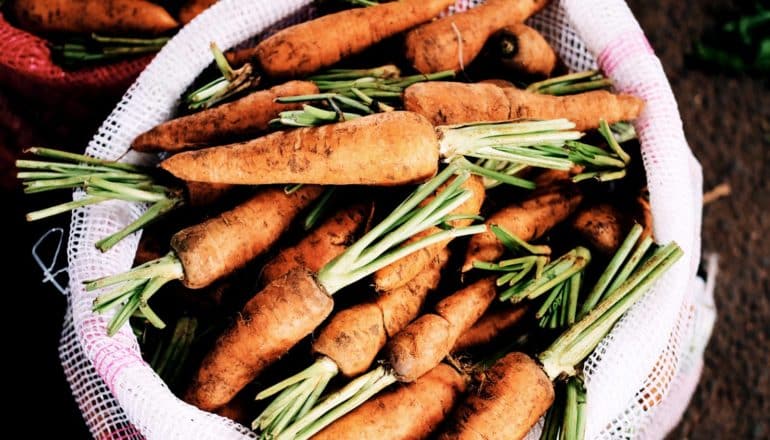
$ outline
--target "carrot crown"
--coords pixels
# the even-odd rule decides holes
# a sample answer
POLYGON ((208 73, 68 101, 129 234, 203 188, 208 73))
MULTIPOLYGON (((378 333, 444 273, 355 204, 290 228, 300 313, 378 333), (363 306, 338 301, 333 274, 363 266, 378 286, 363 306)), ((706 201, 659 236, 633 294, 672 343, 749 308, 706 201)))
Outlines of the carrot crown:
POLYGON ((71 67, 80 66, 96 62, 126 58, 156 52, 162 48, 168 41, 170 37, 145 38, 106 37, 94 34, 86 37, 78 36, 69 38, 59 44, 52 45, 52 57, 63 65, 71 67))

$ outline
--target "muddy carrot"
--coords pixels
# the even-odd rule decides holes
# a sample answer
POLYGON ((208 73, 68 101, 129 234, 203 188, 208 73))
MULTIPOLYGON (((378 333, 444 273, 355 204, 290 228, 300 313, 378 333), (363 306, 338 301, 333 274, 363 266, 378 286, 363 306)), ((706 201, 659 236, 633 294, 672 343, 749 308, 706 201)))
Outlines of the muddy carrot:
POLYGON ((137 137, 130 146, 135 150, 145 152, 156 152, 165 151, 174 153, 185 150, 211 145, 221 144, 234 138, 252 136, 267 131, 269 122, 283 111, 298 109, 300 104, 283 104, 275 102, 276 98, 317 93, 318 89, 313 83, 305 81, 292 81, 265 90, 257 91, 235 101, 229 102, 216 107, 164 122, 137 137))
POLYGON ((548 0, 490 0, 465 12, 451 15, 421 26, 409 32, 406 37, 406 57, 419 72, 426 74, 444 70, 459 70, 471 63, 476 57, 492 34, 507 25, 521 22, 544 7, 548 0))
POLYGON ((496 33, 493 39, 494 43, 493 55, 500 63, 502 67, 509 71, 524 74, 544 77, 550 75, 556 64, 557 56, 543 36, 534 29, 522 23, 517 23, 505 27, 496 33))

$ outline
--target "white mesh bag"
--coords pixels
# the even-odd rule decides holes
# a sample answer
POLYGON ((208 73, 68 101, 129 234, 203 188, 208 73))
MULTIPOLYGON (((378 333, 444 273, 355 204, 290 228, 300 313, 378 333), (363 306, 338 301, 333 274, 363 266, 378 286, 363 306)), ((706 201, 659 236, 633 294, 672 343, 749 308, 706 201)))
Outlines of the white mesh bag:
MULTIPOLYGON (((585 363, 588 404, 587 438, 661 438, 678 422, 700 375, 703 349, 710 333, 714 315, 711 291, 694 275, 700 259, 701 171, 685 140, 675 100, 661 66, 626 4, 620 0, 557 0, 531 20, 555 48, 571 71, 600 67, 612 79, 617 89, 644 98, 647 107, 635 124, 640 139, 649 188, 656 237, 660 242, 677 241, 686 256, 620 321, 585 363)), ((111 339, 104 331, 110 316, 96 315, 90 310, 95 293, 83 291, 83 281, 129 270, 136 250, 138 233, 124 240, 104 255, 93 246, 99 239, 122 228, 140 214, 145 207, 125 202, 110 202, 79 209, 73 213, 68 248, 70 278, 69 303, 60 346, 60 357, 74 396, 94 438, 137 439, 216 439, 256 437, 250 430, 227 419, 197 409, 176 398, 141 357, 137 340, 127 325, 111 339)), ((275 26, 309 18, 313 12, 308 0, 221 0, 178 33, 163 49, 130 88, 87 146, 87 154, 111 160, 123 156, 136 136, 170 117, 183 91, 211 61, 208 43, 215 40, 222 48, 230 48, 275 26)), ((474 1, 459 1, 450 12, 467 9, 474 1)))

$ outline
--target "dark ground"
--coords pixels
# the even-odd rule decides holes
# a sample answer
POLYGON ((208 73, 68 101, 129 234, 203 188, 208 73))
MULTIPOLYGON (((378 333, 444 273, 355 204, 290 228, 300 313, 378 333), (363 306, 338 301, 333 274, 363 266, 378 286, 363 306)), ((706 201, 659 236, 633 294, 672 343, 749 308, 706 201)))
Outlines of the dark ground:
MULTIPOLYGON (((770 221, 763 213, 770 205, 770 184, 764 177, 770 163, 770 86, 767 79, 715 73, 692 68, 684 59, 694 38, 738 7, 727 0, 702 0, 695 2, 629 0, 631 6, 666 69, 680 106, 688 139, 704 170, 704 187, 708 189, 726 181, 732 188, 732 195, 704 208, 703 251, 720 253, 721 269, 715 294, 719 316, 706 354, 703 377, 682 422, 669 438, 722 439, 770 437, 770 350, 770 243, 764 240, 770 221)), ((18 356, 5 378, 11 390, 11 404, 20 409, 17 420, 40 437, 78 438, 88 436, 62 375, 56 351, 65 300, 51 288, 6 288, 5 325, 15 323, 6 331, 9 353, 18 356), (28 337, 18 338, 19 328, 31 329, 28 337)), ((56 109, 30 110, 28 103, 0 85, 0 117, 10 105, 14 117, 0 118, 0 144, 12 147, 37 143, 62 147, 83 145, 112 104, 102 105, 95 118, 74 115, 75 121, 62 124, 62 111, 57 115, 56 109)), ((1 199, 13 208, 2 217, 6 231, 25 231, 8 238, 4 254, 16 260, 3 265, 25 286, 33 286, 41 274, 28 255, 32 242, 54 223, 26 226, 21 215, 30 208, 17 192, 4 189, 1 199)))

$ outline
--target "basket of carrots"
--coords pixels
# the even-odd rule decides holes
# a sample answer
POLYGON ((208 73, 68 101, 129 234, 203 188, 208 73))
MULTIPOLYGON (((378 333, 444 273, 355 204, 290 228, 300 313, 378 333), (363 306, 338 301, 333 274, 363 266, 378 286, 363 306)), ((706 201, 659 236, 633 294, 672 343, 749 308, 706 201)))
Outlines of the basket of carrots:
POLYGON ((440 0, 284 2, 220 0, 178 32, 136 81, 81 155, 43 148, 30 148, 30 158, 17 162, 26 191, 74 190, 73 201, 28 214, 32 221, 71 211, 69 309, 60 350, 65 372, 89 427, 98 438, 383 438, 661 438, 677 421, 697 380, 709 320, 698 305, 710 295, 695 275, 700 258, 701 173, 683 135, 675 103, 660 65, 624 2, 616 0, 570 1, 490 0, 483 2, 440 0))

